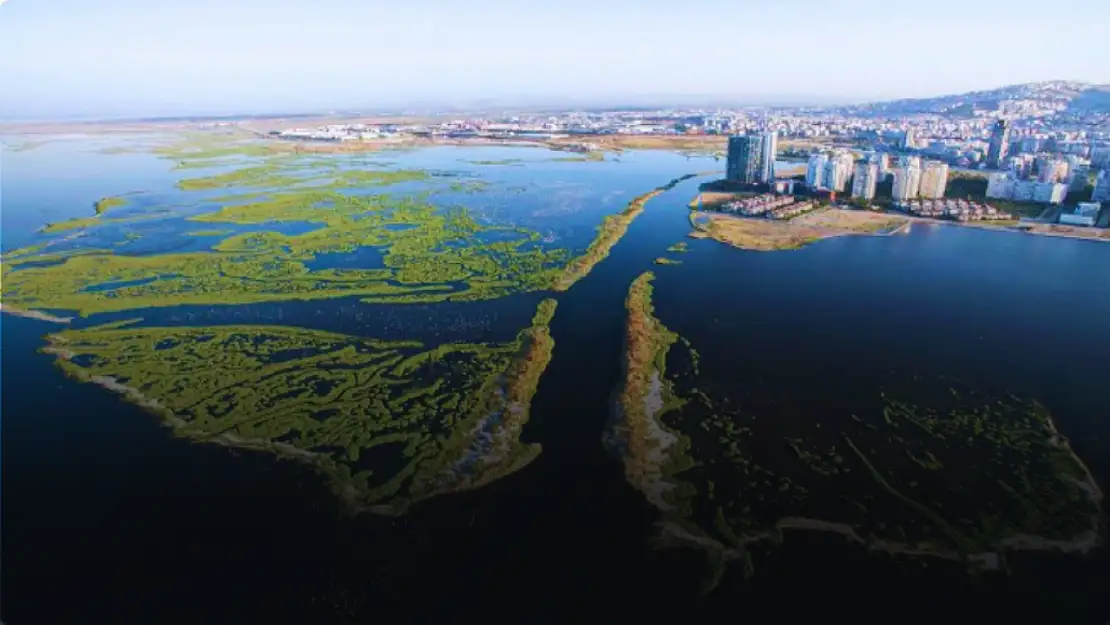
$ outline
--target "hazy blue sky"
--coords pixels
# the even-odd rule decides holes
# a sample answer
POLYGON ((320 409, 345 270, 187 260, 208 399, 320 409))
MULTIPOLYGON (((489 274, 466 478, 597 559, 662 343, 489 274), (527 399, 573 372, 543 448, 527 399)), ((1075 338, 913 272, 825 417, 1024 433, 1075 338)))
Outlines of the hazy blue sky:
POLYGON ((1110 83, 1110 0, 575 0, 390 0, 0 0, 0 117, 267 111, 312 108, 385 107, 430 100, 465 103, 483 98, 613 100, 662 95, 735 96, 737 100, 819 98, 846 100, 919 96, 1057 78, 1110 83))

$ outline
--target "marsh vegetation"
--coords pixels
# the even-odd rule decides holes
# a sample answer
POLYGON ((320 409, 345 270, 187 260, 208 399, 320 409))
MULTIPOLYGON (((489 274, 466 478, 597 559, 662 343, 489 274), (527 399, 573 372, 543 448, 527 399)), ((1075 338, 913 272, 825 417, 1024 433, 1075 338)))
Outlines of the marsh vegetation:
POLYGON ((176 435, 199 441, 260 450, 310 464, 326 478, 337 495, 353 509, 393 514, 436 494, 478 487, 524 466, 538 455, 540 447, 518 441, 540 377, 550 360, 554 344, 548 328, 556 307, 554 300, 543 301, 530 327, 521 331, 513 342, 498 344, 448 343, 430 347, 418 341, 388 341, 286 326, 149 327, 132 320, 50 334, 48 349, 68 375, 107 387, 160 416, 176 435))

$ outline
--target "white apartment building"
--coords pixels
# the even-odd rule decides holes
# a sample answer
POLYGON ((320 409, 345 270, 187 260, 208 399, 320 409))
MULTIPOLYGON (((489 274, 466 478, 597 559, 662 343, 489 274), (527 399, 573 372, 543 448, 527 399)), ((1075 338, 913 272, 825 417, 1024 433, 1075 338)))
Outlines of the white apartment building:
POLYGON ((1059 183, 1036 183, 1033 200, 1034 202, 1041 203, 1059 204, 1065 200, 1067 192, 1067 185, 1059 183))
POLYGON ((996 199, 1008 199, 1012 197, 1014 179, 1005 173, 996 173, 990 175, 988 179, 988 186, 986 192, 986 197, 996 199))
POLYGON ((1033 180, 1017 180, 1010 183, 1010 196, 989 196, 990 189, 988 185, 988 197, 995 197, 1020 202, 1050 203, 1055 204, 1061 203, 1065 199, 1067 191, 1067 186, 1059 183, 1044 183, 1033 180))
POLYGON ((777 131, 768 131, 763 137, 761 160, 761 168, 760 177, 762 183, 771 184, 775 181, 775 161, 778 152, 777 147, 777 140, 778 136, 777 131))
POLYGON ((829 158, 825 164, 823 187, 836 192, 843 192, 846 188, 848 180, 852 173, 853 159, 850 153, 844 152, 836 152, 829 158))
POLYGON ((947 184, 948 172, 948 164, 937 161, 928 161, 920 174, 919 196, 926 199, 939 199, 944 197, 947 184))
POLYGON ((807 167, 806 178, 806 186, 811 189, 817 189, 822 187, 824 179, 825 166, 829 158, 824 154, 815 154, 810 156, 807 167))
POLYGON ((874 198, 879 175, 879 164, 871 162, 861 162, 855 166, 854 178, 852 188, 852 197, 855 198, 869 200, 874 198))
POLYGON ((893 199, 898 202, 904 202, 917 197, 920 189, 921 175, 921 168, 912 163, 898 167, 894 169, 894 179, 892 193, 893 199))
POLYGON ((870 161, 878 165, 878 173, 881 178, 890 172, 890 156, 886 153, 875 153, 869 159, 870 161))

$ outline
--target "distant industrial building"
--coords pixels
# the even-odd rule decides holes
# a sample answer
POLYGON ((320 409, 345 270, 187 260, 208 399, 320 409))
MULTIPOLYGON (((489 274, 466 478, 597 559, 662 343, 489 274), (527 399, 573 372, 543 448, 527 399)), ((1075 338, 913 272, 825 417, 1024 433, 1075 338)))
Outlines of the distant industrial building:
POLYGON ((920 197, 927 199, 939 199, 944 197, 946 189, 949 168, 947 164, 939 161, 928 161, 921 172, 919 190, 920 197))
POLYGON ((862 162, 856 165, 853 179, 852 192, 852 197, 858 199, 870 200, 874 198, 879 175, 879 168, 878 164, 870 162, 862 162))
POLYGON ((1008 122, 1004 119, 1000 119, 995 123, 989 145, 987 161, 987 166, 994 169, 998 169, 1005 159, 1009 143, 1009 136, 1010 130, 1008 122))

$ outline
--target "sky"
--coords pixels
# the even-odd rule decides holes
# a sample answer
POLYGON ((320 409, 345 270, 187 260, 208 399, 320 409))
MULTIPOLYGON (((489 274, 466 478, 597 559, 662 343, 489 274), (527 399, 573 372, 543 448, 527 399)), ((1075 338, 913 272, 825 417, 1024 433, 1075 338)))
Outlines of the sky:
POLYGON ((477 104, 612 104, 654 100, 723 100, 739 104, 852 102, 945 94, 1031 81, 1063 79, 1110 83, 1110 1, 1101 0, 643 0, 167 0, 0 0, 0 119, 381 110, 417 106, 471 106, 477 104))

